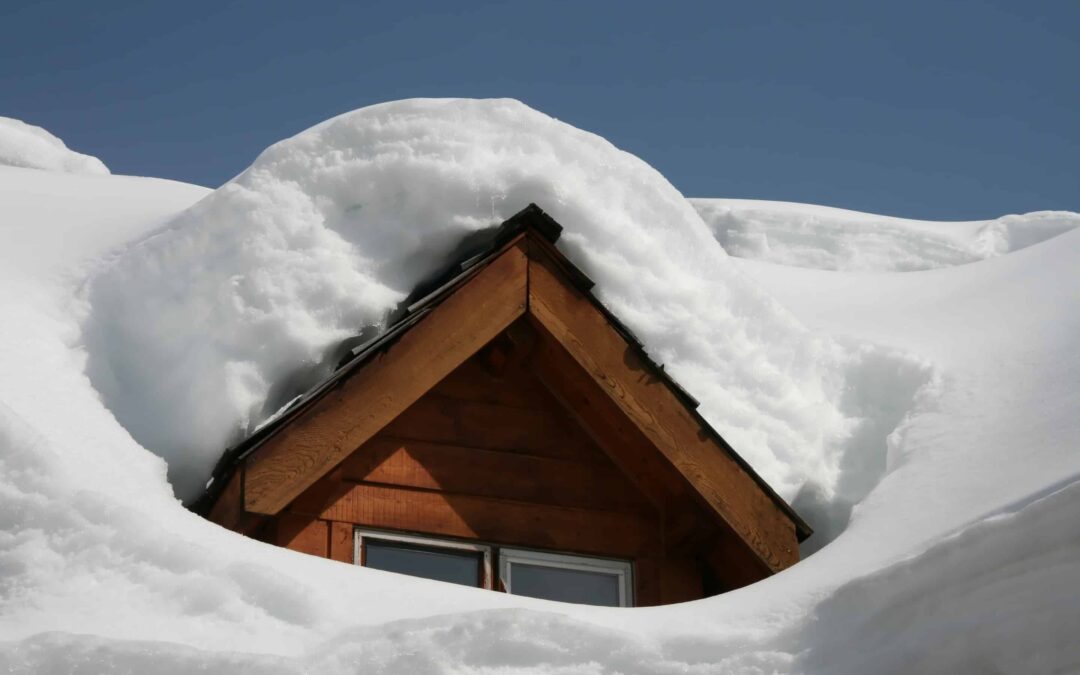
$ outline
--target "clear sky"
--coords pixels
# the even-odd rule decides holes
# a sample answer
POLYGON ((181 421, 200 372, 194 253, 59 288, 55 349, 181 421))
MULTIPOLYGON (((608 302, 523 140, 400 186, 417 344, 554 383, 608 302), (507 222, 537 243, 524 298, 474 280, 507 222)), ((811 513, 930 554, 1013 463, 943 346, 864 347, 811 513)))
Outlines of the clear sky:
POLYGON ((599 134, 653 164, 687 196, 741 197, 809 202, 909 217, 965 220, 1040 209, 1080 209, 1080 0, 988 2, 590 2, 299 2, 93 1, 3 0, 0 4, 0 113, 50 129, 75 149, 100 157, 116 173, 151 175, 216 186, 245 168, 264 147, 333 115, 376 102, 418 96, 515 97, 557 118, 599 134))

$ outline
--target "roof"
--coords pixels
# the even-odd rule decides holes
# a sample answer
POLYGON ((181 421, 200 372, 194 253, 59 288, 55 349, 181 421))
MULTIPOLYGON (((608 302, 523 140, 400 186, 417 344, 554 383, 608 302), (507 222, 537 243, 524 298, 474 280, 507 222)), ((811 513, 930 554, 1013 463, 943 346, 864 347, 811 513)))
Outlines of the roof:
POLYGON ((700 426, 756 483, 759 487, 793 523, 800 542, 813 532, 798 515, 752 468, 697 411, 698 402, 667 374, 663 366, 652 360, 640 340, 590 292, 595 282, 554 248, 554 244, 561 235, 563 227, 536 205, 531 204, 499 225, 476 233, 465 240, 451 256, 452 262, 418 286, 388 317, 386 330, 371 339, 363 339, 363 333, 345 343, 342 348, 344 355, 333 374, 296 399, 288 408, 224 453, 214 470, 206 491, 190 508, 205 515, 213 505, 242 461, 340 383, 356 373, 375 357, 385 351, 450 295, 502 252, 506 245, 528 230, 551 245, 551 256, 567 280, 588 299, 651 371, 651 375, 664 384, 688 410, 700 426))

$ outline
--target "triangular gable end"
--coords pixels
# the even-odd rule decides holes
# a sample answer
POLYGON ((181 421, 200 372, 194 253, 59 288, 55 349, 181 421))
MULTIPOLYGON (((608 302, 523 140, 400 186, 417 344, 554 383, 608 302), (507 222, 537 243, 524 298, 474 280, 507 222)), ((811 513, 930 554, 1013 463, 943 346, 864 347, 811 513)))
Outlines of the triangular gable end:
POLYGON ((672 547, 680 544, 680 533, 693 538, 700 513, 714 522, 718 534, 708 542, 707 558, 741 569, 739 586, 785 568, 798 560, 797 541, 808 535, 810 530, 694 410, 694 402, 651 361, 630 333, 588 292, 591 282, 550 243, 554 222, 534 206, 515 217, 518 227, 515 236, 446 286, 377 353, 352 366, 276 425, 247 451, 237 474, 213 509, 235 523, 253 513, 273 517, 496 337, 505 334, 529 350, 531 367, 548 389, 567 407, 627 475, 660 506, 668 523, 672 547))

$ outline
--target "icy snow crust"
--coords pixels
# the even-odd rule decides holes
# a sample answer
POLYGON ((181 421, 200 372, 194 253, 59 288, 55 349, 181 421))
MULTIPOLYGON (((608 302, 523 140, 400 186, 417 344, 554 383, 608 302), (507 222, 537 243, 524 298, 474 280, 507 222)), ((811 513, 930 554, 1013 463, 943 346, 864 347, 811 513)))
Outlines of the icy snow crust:
POLYGON ((0 166, 40 169, 50 171, 81 174, 106 175, 110 173, 107 167, 98 158, 73 151, 67 148, 63 141, 40 127, 28 124, 16 119, 0 116, 0 166))
MULTIPOLYGON (((194 517, 175 500, 162 459, 138 444, 105 405, 145 381, 119 379, 112 397, 102 397, 89 380, 107 314, 125 320, 108 302, 135 302, 109 284, 148 269, 134 263, 136 250, 166 266, 168 247, 212 276, 249 241, 259 251, 260 233, 243 217, 258 210, 258 199, 237 203, 235 227, 194 216, 215 212, 229 186, 196 205, 205 189, 149 179, 65 175, 0 167, 0 450, 0 669, 10 672, 491 673, 837 673, 1074 672, 1080 669, 1080 517, 1080 360, 1074 348, 1080 338, 1080 232, 1070 232, 994 259, 945 269, 901 274, 826 272, 723 257, 703 226, 678 205, 645 213, 670 224, 655 236, 622 209, 620 237, 601 240, 586 217, 580 234, 571 214, 589 215, 589 208, 535 196, 552 177, 541 177, 523 196, 550 207, 568 228, 565 248, 599 280, 607 303, 629 294, 643 304, 666 269, 651 262, 625 272, 632 289, 615 284, 599 250, 621 259, 626 238, 665 243, 683 226, 701 264, 716 262, 734 286, 715 305, 754 327, 763 314, 759 339, 811 343, 819 361, 794 373, 840 382, 818 385, 826 408, 852 423, 831 489, 805 460, 788 474, 820 486, 800 494, 827 509, 847 509, 847 526, 831 543, 788 571, 747 589, 686 605, 626 611, 553 604, 345 566, 253 542, 194 517)), ((509 114, 537 135, 575 135, 600 148, 609 145, 508 102, 407 102, 378 110, 384 128, 388 111, 434 110, 463 126, 509 114)), ((634 191, 675 192, 655 173, 612 149, 613 156, 642 167, 634 191)), ((419 255, 439 258, 438 229, 414 237, 419 255)), ((174 297, 161 295, 152 276, 143 285, 164 307, 187 302, 180 280, 174 297)), ((521 159, 543 163, 556 142, 520 146, 521 159)), ((564 170, 574 177, 592 168, 588 159, 566 155, 564 170)), ((227 290, 201 296, 208 306, 236 304, 227 290)), ((736 359, 737 340, 717 344, 714 355, 736 359)), ((175 311, 175 330, 208 318, 175 311)), ((146 346, 128 335, 121 344, 135 359, 146 346)), ((744 383, 769 390, 772 364, 763 359, 762 384, 744 383)), ((805 449, 805 457, 829 458, 823 444, 805 449)), ((176 365, 153 363, 163 377, 176 377, 176 365)), ((430 221, 386 221, 411 231, 430 221)), ((634 325, 661 321, 641 310, 634 325)), ((281 203, 305 203, 299 188, 281 203)), ((441 224, 461 234, 474 223, 441 224)), ((686 341, 673 340, 671 366, 686 341)), ((643 337, 654 351, 660 328, 643 337)), ((146 339, 160 338, 152 322, 146 339)), ((421 192, 436 188, 417 178, 421 192)))
POLYGON ((828 207, 765 201, 729 199, 689 199, 729 255, 787 265, 819 269, 854 271, 906 271, 931 269, 968 263, 1002 255, 1026 247, 1080 226, 1080 214, 1060 211, 1047 211, 1005 216, 993 220, 961 222, 928 222, 876 215, 828 207))

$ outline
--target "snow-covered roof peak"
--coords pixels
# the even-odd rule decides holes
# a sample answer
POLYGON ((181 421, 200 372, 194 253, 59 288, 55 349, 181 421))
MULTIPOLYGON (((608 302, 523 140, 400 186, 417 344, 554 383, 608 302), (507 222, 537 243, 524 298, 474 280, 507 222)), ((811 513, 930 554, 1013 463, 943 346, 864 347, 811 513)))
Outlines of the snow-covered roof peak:
MULTIPOLYGON (((688 201, 657 170, 598 136, 570 126, 512 99, 414 99, 372 106, 337 116, 266 149, 248 169, 172 222, 168 229, 130 249, 93 282, 93 315, 87 325, 91 375, 117 417, 142 444, 169 458, 177 491, 189 498, 198 494, 222 450, 327 373, 324 359, 339 342, 383 321, 388 311, 442 264, 466 235, 500 223, 531 202, 539 205, 566 228, 558 248, 597 282, 596 294, 702 404, 701 412, 783 496, 791 498, 805 478, 804 462, 821 467, 824 445, 847 429, 829 391, 839 352, 810 336, 791 315, 742 277, 688 201), (161 376, 162 363, 173 364, 168 377, 161 376)), ((831 482, 825 467, 816 478, 831 482)))

